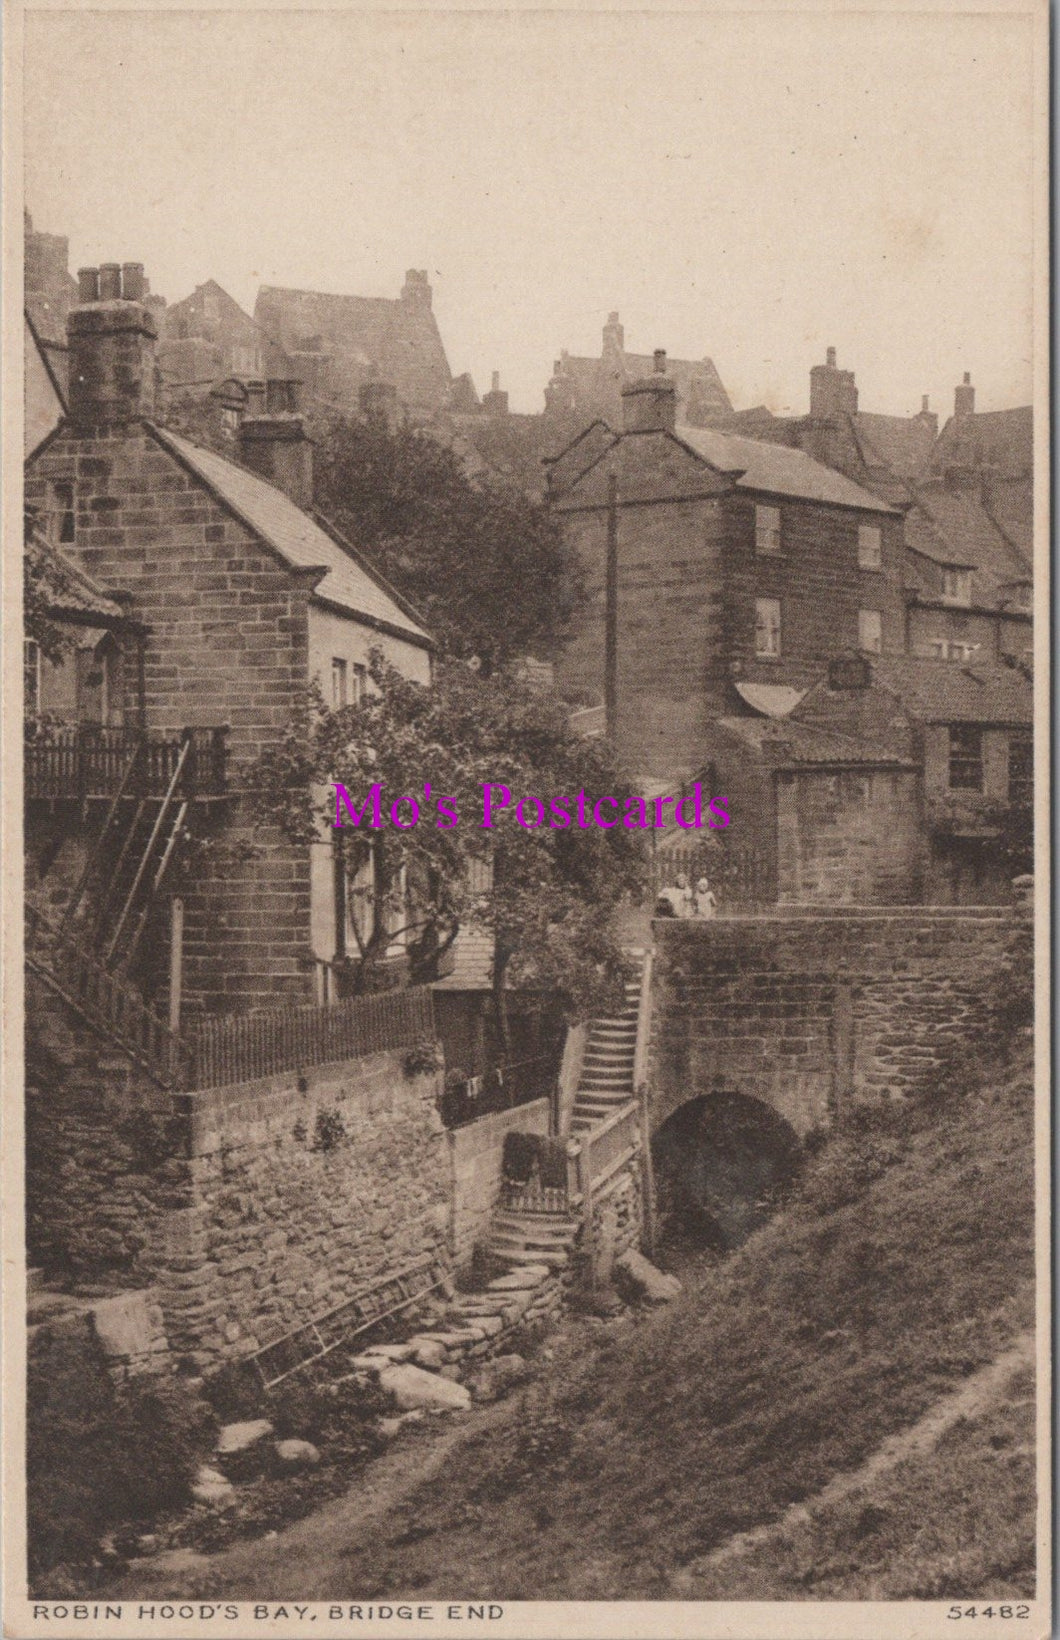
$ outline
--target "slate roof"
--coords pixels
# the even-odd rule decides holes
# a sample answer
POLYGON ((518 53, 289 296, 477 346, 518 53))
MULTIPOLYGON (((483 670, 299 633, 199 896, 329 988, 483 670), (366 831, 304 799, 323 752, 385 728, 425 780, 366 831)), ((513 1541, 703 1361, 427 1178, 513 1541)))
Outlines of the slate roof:
POLYGON ((961 418, 951 417, 940 434, 934 452, 932 466, 938 472, 951 464, 968 464, 993 467, 1006 477, 1027 477, 1033 470, 1033 407, 1024 406, 998 411, 978 412, 961 418))
POLYGON ((830 767, 855 764, 877 767, 911 767, 910 762, 884 745, 810 725, 789 717, 781 721, 763 717, 724 717, 717 720, 719 726, 757 752, 770 756, 770 762, 777 767, 808 766, 830 767))
POLYGON ((1033 705, 1033 688, 1025 676, 1016 668, 993 662, 958 665, 951 661, 902 656, 878 656, 872 662, 875 678, 895 693, 908 711, 925 723, 1031 724, 1033 705))
POLYGON ((275 486, 251 472, 169 430, 151 424, 154 436, 189 468, 293 569, 321 568, 324 572, 312 596, 397 631, 422 647, 432 644, 427 632, 409 615, 401 600, 356 556, 352 547, 344 545, 275 486))
MULTIPOLYGON (((1001 529, 984 502, 979 485, 950 489, 942 479, 933 479, 917 486, 915 504, 906 515, 905 535, 907 546, 939 565, 961 565, 972 569, 972 605, 995 608, 1011 597, 1013 583, 1031 578, 1030 563, 1001 529)), ((920 584, 920 590, 930 592, 931 588, 920 584)), ((911 571, 917 580, 915 564, 911 571)))
POLYGON ((678 426, 677 437, 718 471, 743 475, 736 480, 737 488, 832 504, 891 515, 895 510, 838 472, 815 461, 804 452, 781 445, 706 429, 678 426))
POLYGON ((859 412, 849 418, 866 466, 883 466, 898 477, 916 479, 928 470, 936 437, 934 421, 922 416, 904 417, 864 412, 859 412))

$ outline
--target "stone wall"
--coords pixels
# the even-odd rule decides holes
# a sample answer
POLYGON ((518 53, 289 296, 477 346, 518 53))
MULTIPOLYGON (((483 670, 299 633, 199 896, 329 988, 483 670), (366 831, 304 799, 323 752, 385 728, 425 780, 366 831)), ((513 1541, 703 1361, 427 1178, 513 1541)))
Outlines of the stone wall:
POLYGON ((400 1053, 383 1053, 241 1085, 175 1096, 188 1124, 193 1203, 161 1227, 158 1282, 172 1346, 204 1367, 225 1356, 249 1353, 423 1254, 446 1252, 449 1214, 449 1168, 445 1137, 436 1104, 440 1085, 437 1073, 407 1078, 400 1053))
POLYGON ((132 1286, 143 1281, 162 1222, 191 1200, 191 1179, 180 1123, 171 1098, 122 1051, 94 1033, 29 970, 26 977, 26 1142, 27 1243, 30 1263, 81 1280, 115 1279, 132 1286))
POLYGON ((502 1176, 503 1147, 505 1135, 510 1132, 545 1135, 549 1132, 550 1100, 544 1098, 510 1110, 490 1115, 447 1133, 451 1172, 451 1243, 455 1265, 460 1268, 470 1261, 476 1243, 485 1236, 492 1212, 498 1201, 502 1176))
MULTIPOLYGON (((800 769, 776 771, 776 841, 778 865, 778 898, 782 901, 859 905, 916 903, 922 898, 926 853, 919 782, 914 769, 865 769, 831 770, 800 769)), ((750 816, 752 836, 756 830, 754 818, 750 816)))
POLYGON ((773 915, 699 923, 656 922, 650 1073, 653 1131, 686 1100, 716 1091, 732 1091, 759 1099, 781 1114, 801 1137, 827 1122, 844 1099, 906 1093, 925 1085, 953 1046, 969 1039, 984 1021, 1014 913, 985 908, 909 908, 829 910, 793 907, 773 915))

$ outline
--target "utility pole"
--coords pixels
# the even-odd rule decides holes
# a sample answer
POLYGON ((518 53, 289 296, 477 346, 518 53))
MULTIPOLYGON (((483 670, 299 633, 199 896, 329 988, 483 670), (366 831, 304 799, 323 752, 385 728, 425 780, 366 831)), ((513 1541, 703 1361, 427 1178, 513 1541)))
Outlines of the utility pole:
POLYGON ((604 668, 605 718, 605 732, 609 739, 614 739, 617 727, 618 687, 618 662, 617 649, 618 627, 618 499, 617 476, 612 468, 608 477, 607 541, 605 585, 605 664, 604 668))

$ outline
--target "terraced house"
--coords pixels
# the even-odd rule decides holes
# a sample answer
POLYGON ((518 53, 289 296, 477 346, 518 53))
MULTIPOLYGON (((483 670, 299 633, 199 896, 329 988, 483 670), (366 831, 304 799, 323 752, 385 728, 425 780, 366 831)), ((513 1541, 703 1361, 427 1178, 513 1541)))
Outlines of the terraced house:
POLYGON ((26 500, 38 527, 104 600, 119 600, 126 624, 113 629, 96 692, 41 663, 38 700, 50 723, 31 743, 27 788, 31 874, 67 929, 108 970, 140 974, 153 997, 168 994, 172 1011, 216 1013, 328 996, 333 961, 343 953, 350 905, 327 844, 301 848, 256 831, 250 798, 236 798, 246 768, 281 735, 307 685, 315 679, 335 704, 351 702, 363 688, 373 645, 411 679, 430 681, 432 641, 411 610, 328 525, 312 513, 311 451, 290 383, 274 384, 239 424, 240 465, 191 442, 154 421, 156 321, 143 300, 142 269, 127 263, 82 271, 80 304, 69 314, 69 413, 26 461, 26 500), (174 918, 171 900, 182 855, 195 864, 180 877, 181 916, 174 918))

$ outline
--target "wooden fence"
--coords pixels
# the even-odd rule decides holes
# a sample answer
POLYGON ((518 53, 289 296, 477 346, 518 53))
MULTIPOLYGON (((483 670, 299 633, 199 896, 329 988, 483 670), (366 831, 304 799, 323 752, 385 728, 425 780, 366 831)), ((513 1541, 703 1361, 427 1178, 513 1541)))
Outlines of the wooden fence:
POLYGON ((162 1086, 176 1088, 188 1087, 191 1074, 191 1058, 188 1046, 128 983, 118 978, 76 940, 60 930, 33 908, 27 905, 26 964, 89 1021, 122 1046, 162 1086))
POLYGON ((595 1191, 635 1154, 640 1142, 640 1114, 638 1104, 633 1101, 578 1137, 579 1150, 571 1159, 573 1164, 571 1185, 581 1201, 584 1213, 595 1191))
POLYGON ((329 1005, 284 1007, 202 1021, 192 1042, 194 1088, 226 1085, 314 1065, 435 1042, 436 1034, 431 990, 424 987, 351 999, 329 1005))

